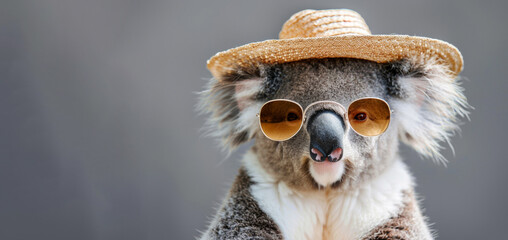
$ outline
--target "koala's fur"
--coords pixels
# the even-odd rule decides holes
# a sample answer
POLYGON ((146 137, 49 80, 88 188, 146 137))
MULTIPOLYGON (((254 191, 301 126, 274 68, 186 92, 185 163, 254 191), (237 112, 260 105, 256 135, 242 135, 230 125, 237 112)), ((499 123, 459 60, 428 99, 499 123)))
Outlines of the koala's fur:
MULTIPOLYGON (((424 60, 416 57, 387 63, 377 63, 365 60, 341 58, 335 59, 313 59, 274 65, 254 65, 248 68, 234 69, 234 73, 217 79, 212 79, 208 89, 202 93, 201 108, 213 115, 209 124, 212 133, 223 140, 224 145, 230 150, 241 144, 253 139, 254 145, 244 158, 242 168, 226 199, 202 239, 433 239, 432 235, 421 213, 415 196, 413 179, 399 155, 399 139, 426 157, 444 161, 439 152, 441 142, 447 141, 457 127, 457 119, 467 115, 467 102, 458 83, 444 65, 430 59, 424 60), (353 101, 364 97, 376 97, 386 100, 394 111, 387 132, 375 137, 362 137, 347 127, 344 138, 344 156, 340 163, 343 170, 338 178, 330 177, 321 178, 312 172, 309 153, 309 135, 303 128, 291 139, 281 142, 272 141, 265 137, 260 130, 256 115, 264 102, 278 98, 291 99, 301 104, 303 108, 316 101, 327 100, 335 101, 346 107, 353 101)), ((328 108, 322 104, 316 108, 328 108)))

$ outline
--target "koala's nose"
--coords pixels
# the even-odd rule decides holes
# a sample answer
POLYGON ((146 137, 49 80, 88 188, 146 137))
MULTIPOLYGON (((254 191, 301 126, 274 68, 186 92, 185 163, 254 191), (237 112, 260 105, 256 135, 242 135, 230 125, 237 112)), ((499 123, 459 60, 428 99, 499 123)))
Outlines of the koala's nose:
POLYGON ((310 155, 313 160, 320 162, 327 160, 331 162, 336 162, 342 159, 343 153, 343 140, 345 124, 343 118, 332 111, 325 110, 316 113, 310 117, 307 127, 307 131, 310 136, 310 155))

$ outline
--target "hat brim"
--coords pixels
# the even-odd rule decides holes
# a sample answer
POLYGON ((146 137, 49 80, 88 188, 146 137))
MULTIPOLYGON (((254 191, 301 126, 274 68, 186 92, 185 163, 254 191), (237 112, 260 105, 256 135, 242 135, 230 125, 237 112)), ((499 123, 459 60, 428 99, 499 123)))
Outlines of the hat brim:
POLYGON ((307 59, 336 58, 352 58, 363 59, 381 63, 419 56, 424 60, 435 59, 441 64, 448 66, 451 73, 455 78, 462 71, 463 63, 462 55, 455 46, 443 41, 429 38, 403 35, 347 35, 345 36, 337 36, 313 38, 300 38, 269 40, 247 44, 218 53, 207 61, 207 67, 215 78, 221 81, 222 77, 232 73, 239 68, 247 67, 259 64, 273 64, 291 62, 307 59))

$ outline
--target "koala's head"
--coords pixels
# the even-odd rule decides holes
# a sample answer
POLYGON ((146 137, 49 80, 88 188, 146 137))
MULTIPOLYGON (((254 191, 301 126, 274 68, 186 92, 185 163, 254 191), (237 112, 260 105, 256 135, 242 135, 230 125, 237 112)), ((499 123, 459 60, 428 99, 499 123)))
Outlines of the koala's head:
POLYGON ((203 108, 211 113, 210 132, 222 139, 224 146, 231 149, 252 139, 255 141, 253 149, 257 156, 260 164, 273 178, 299 189, 315 189, 328 186, 339 188, 351 187, 377 175, 396 159, 399 139, 413 148, 423 156, 439 160, 444 160, 439 151, 441 142, 447 141, 457 127, 456 122, 458 117, 467 115, 467 103, 457 82, 445 66, 431 60, 407 59, 386 63, 379 63, 358 59, 337 58, 333 59, 314 59, 271 65, 255 65, 236 69, 230 74, 217 79, 212 79, 208 89, 203 92, 201 103, 203 108), (257 114, 264 103, 273 99, 287 99, 297 102, 304 108, 315 102, 327 100, 342 104, 319 103, 312 105, 305 113, 306 120, 298 133, 293 137, 285 141, 274 141, 267 138, 260 129, 257 114), (382 135, 371 137, 362 136, 352 130, 348 121, 344 119, 345 109, 355 100, 368 97, 380 98, 386 101, 393 111, 389 127, 382 135), (335 161, 330 161, 331 157, 323 162, 322 156, 333 156, 335 161), (320 152, 313 152, 313 146, 319 146, 320 152))

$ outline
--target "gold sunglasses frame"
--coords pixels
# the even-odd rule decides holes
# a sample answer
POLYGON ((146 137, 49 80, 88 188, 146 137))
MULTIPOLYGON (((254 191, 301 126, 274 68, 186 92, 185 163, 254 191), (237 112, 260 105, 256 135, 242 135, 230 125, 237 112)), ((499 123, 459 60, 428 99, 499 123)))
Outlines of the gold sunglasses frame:
POLYGON ((312 106, 318 104, 324 103, 328 103, 335 104, 341 107, 345 112, 345 120, 349 123, 349 107, 354 103, 361 100, 370 99, 374 99, 379 100, 383 102, 388 106, 389 114, 389 119, 388 125, 383 132, 377 135, 371 136, 367 136, 359 133, 349 124, 349 128, 350 128, 356 133, 361 136, 366 137, 373 137, 378 136, 384 133, 388 128, 391 122, 391 114, 395 112, 391 109, 389 104, 383 99, 375 97, 363 97, 365 98, 360 98, 353 101, 348 105, 347 109, 341 104, 335 101, 327 100, 317 101, 310 104, 304 109, 298 102, 288 99, 276 99, 270 100, 264 103, 256 115, 258 118, 258 123, 261 130, 264 136, 273 141, 280 141, 278 142, 286 141, 292 138, 299 133, 301 129, 307 120, 306 115, 307 110, 312 106), (276 140, 271 138, 267 136, 263 129, 261 125, 261 121, 260 114, 262 108, 267 104, 276 101, 285 101, 293 103, 297 105, 302 111, 302 121, 298 130, 290 137, 286 139, 282 140, 276 140))

